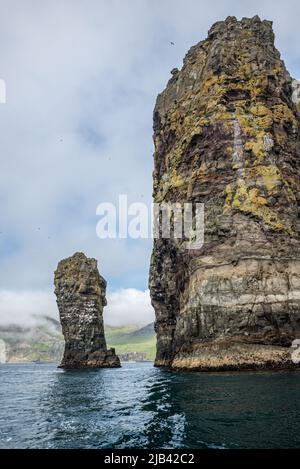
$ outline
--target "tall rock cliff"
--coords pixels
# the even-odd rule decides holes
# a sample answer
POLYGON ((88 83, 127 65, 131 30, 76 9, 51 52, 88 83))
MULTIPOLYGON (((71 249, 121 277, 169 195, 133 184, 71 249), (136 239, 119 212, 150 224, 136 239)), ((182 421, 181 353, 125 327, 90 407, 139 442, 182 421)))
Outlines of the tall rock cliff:
POLYGON ((103 317, 103 308, 106 304, 106 281, 98 272, 96 260, 87 258, 83 253, 76 253, 72 256, 59 262, 55 275, 55 291, 65 343, 64 355, 60 366, 65 368, 108 367, 120 367, 120 362, 113 349, 107 349, 104 332, 103 317))
POLYGON ((297 83, 292 80, 274 45, 274 35, 271 21, 262 21, 256 17, 239 21, 233 16, 214 24, 208 34, 208 38, 190 49, 184 60, 181 71, 174 69, 167 87, 158 97, 154 113, 154 201, 170 203, 202 202, 205 208, 205 235, 202 249, 188 250, 181 239, 156 239, 154 245, 150 270, 150 288, 152 301, 156 314, 157 352, 155 365, 204 370, 287 367, 295 366, 293 342, 300 334, 300 130, 299 106, 294 98, 299 91, 297 83))

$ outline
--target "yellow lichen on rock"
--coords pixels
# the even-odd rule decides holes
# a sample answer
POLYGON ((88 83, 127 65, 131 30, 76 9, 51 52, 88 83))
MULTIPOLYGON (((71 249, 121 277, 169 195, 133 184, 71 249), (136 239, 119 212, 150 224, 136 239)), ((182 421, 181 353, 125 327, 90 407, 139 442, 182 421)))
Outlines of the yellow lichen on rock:
POLYGON ((274 190, 278 188, 282 180, 281 174, 277 166, 273 165, 266 166, 264 165, 257 165, 249 170, 248 177, 252 179, 257 182, 261 179, 262 186, 266 188, 269 194, 272 194, 274 190))
POLYGON ((237 186, 235 194, 232 201, 232 209, 238 209, 242 211, 249 212, 253 214, 257 214, 260 207, 266 205, 267 201, 265 198, 258 195, 258 188, 249 188, 244 180, 245 179, 237 179, 237 186))
POLYGON ((261 104, 254 104, 250 109, 250 113, 254 115, 254 116, 261 117, 268 116, 272 113, 271 112, 265 105, 261 104))
POLYGON ((290 226, 286 224, 284 220, 280 220, 276 212, 269 207, 267 198, 260 194, 258 187, 251 187, 246 183, 244 179, 239 178, 237 181, 237 188, 233 196, 232 187, 230 184, 226 188, 227 197, 224 206, 224 211, 228 211, 230 208, 259 218, 269 227, 276 231, 283 231, 292 234, 292 230, 290 226))
POLYGON ((266 135, 265 132, 258 132, 256 135, 256 140, 252 139, 245 143, 244 148, 247 151, 251 151, 253 154, 258 160, 258 162, 261 162, 265 157, 267 153, 266 149, 265 140, 266 135))
POLYGON ((185 182, 180 175, 177 174, 176 171, 173 170, 172 174, 170 179, 169 186, 173 188, 178 188, 185 184, 185 182))
POLYGON ((272 111, 274 119, 275 122, 281 124, 281 125, 286 124, 291 124, 294 129, 297 127, 297 121, 293 113, 287 104, 277 104, 272 107, 272 111))
POLYGON ((232 185, 230 184, 228 184, 225 189, 226 197, 225 203, 223 208, 224 212, 230 210, 232 202, 233 194, 232 185))

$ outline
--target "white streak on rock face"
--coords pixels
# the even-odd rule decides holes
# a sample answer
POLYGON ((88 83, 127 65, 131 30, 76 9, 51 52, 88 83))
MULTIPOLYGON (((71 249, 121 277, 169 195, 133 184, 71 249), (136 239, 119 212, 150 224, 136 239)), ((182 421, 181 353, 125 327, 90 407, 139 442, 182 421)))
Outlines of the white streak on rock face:
POLYGON ((266 151, 270 151, 272 148, 274 144, 273 140, 270 136, 266 134, 265 136, 264 134, 264 146, 266 151))
POLYGON ((194 79, 195 81, 198 77, 197 72, 193 70, 190 74, 190 78, 194 79))
POLYGON ((291 347, 293 351, 292 350, 291 356, 292 362, 295 364, 299 364, 300 362, 300 339, 295 339, 292 343, 291 347))
POLYGON ((293 363, 296 364, 300 364, 300 347, 298 348, 294 351, 292 352, 291 357, 293 363))
POLYGON ((5 342, 1 339, 0 340, 0 363, 6 363, 6 346, 5 342))
POLYGON ((300 339, 295 339, 292 343, 291 347, 297 349, 299 346, 300 348, 300 339))
POLYGON ((233 156, 233 162, 236 168, 244 166, 243 165, 243 144, 241 134, 241 129, 238 121, 235 115, 234 116, 233 126, 234 128, 234 134, 233 151, 234 149, 233 156))
POLYGON ((300 102, 300 80, 293 80, 292 87, 293 89, 292 100, 295 104, 299 104, 300 102))

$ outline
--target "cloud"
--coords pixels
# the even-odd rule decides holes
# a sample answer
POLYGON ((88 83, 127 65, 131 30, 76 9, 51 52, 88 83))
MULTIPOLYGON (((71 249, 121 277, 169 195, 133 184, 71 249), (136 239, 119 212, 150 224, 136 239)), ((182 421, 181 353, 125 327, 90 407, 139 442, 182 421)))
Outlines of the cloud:
MULTIPOLYGON (((152 143, 152 110, 154 93, 145 86, 146 69, 143 64, 146 60, 142 51, 151 47, 151 41, 127 11, 122 2, 118 2, 117 15, 110 2, 90 2, 88 9, 83 2, 46 2, 47 6, 30 0, 13 8, 14 2, 2 5, 2 14, 6 14, 7 24, 0 18, 1 69, 7 84, 7 103, 0 108, 1 137, 0 142, 1 161, 0 188, 1 218, 1 264, 0 282, 3 288, 49 288, 52 282, 52 268, 60 258, 70 254, 70 250, 82 250, 99 259, 111 284, 127 265, 126 277, 140 273, 145 287, 147 264, 151 247, 142 242, 131 248, 125 243, 99 241, 96 236, 96 206, 101 202, 117 200, 118 193, 126 192, 133 200, 151 200, 152 143), (138 37, 145 37, 144 48, 139 45, 138 37)), ((144 10, 137 1, 131 3, 137 12, 144 10)))
POLYGON ((104 318, 106 323, 110 325, 121 325, 136 324, 142 326, 154 321, 154 311, 151 305, 149 290, 143 291, 131 288, 132 289, 122 289, 108 295, 108 305, 104 312, 104 318))
POLYGON ((4 325, 15 324, 23 326, 33 326, 37 321, 37 317, 43 315, 47 315, 58 319, 57 309, 55 300, 53 296, 43 291, 25 291, 21 292, 9 291, 0 291, 0 325, 4 325))
MULTIPOLYGON (((0 325, 16 324, 23 326, 31 326, 37 323, 39 319, 43 314, 59 320, 59 316, 54 294, 43 291, 14 291, 2 290, 0 293, 0 325)), ((104 317, 105 323, 114 326, 133 324, 142 326, 154 321, 154 312, 150 302, 149 290, 143 291, 131 288, 118 290, 107 294, 107 299, 108 305, 104 310, 104 317)))

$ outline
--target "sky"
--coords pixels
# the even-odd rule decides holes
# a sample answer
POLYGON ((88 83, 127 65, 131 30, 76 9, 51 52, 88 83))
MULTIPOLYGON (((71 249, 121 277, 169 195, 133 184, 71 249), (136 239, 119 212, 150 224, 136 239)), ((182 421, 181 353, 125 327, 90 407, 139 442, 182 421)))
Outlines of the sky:
POLYGON ((49 314, 58 317, 53 290, 53 273, 59 260, 79 251, 97 259, 100 272, 108 282, 108 304, 104 314, 105 322, 114 325, 134 323, 142 325, 151 322, 154 316, 150 303, 148 288, 148 273, 152 241, 143 239, 99 239, 96 234, 97 217, 95 208, 102 202, 117 203, 119 194, 127 194, 129 202, 151 203, 153 159, 152 118, 156 97, 164 89, 174 67, 181 68, 183 58, 190 47, 206 37, 208 30, 214 22, 225 19, 228 15, 240 18, 257 14, 263 19, 273 20, 277 46, 292 77, 300 77, 299 21, 300 1, 183 0, 0 0, 0 78, 6 83, 6 104, 0 104, 0 324, 11 322, 20 323, 29 322, 36 314, 49 314))

